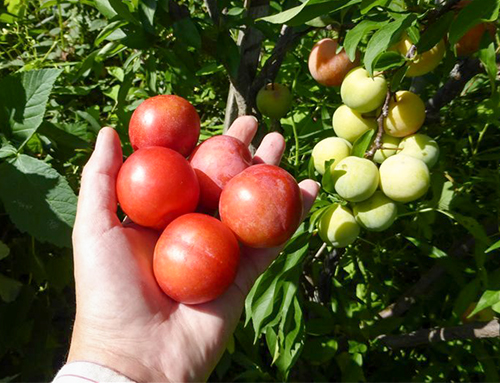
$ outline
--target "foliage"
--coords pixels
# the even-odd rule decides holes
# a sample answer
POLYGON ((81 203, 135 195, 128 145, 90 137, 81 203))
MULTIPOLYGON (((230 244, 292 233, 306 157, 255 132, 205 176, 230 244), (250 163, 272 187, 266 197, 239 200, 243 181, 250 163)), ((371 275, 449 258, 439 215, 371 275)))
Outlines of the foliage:
MULTIPOLYGON (((71 234, 82 167, 89 158, 98 129, 105 124, 115 127, 122 140, 125 156, 132 152, 126 136, 129 116, 143 99, 160 93, 175 93, 193 102, 202 119, 202 139, 222 132, 230 78, 236 82, 247 62, 246 53, 238 48, 238 35, 249 29, 259 31, 263 39, 260 60, 254 72, 261 73, 274 51, 283 23, 291 26, 301 36, 289 46, 276 78, 290 87, 294 98, 292 111, 278 123, 261 118, 260 130, 280 129, 288 145, 281 165, 299 179, 316 176, 308 158, 315 143, 333 134, 330 117, 341 103, 339 89, 319 86, 308 73, 307 58, 312 45, 322 37, 339 36, 351 59, 359 48, 363 53, 363 65, 370 71, 385 70, 394 89, 414 89, 425 101, 437 95, 458 59, 449 43, 444 61, 434 72, 414 80, 404 77, 404 63, 409 59, 389 49, 406 32, 421 51, 431 48, 445 35, 451 45, 478 22, 498 20, 499 0, 474 0, 464 9, 437 14, 434 0, 350 0, 264 1, 265 14, 254 12, 238 0, 219 0, 220 19, 215 23, 201 2, 156 0, 5 0, 0 3, 0 380, 40 381, 50 379, 65 359, 74 312, 71 234)), ((460 325, 461 317, 471 302, 478 302, 474 313, 490 306, 500 314, 498 217, 500 196, 500 101, 497 70, 498 33, 494 41, 484 38, 477 56, 486 69, 469 80, 460 95, 442 108, 438 120, 429 119, 422 131, 436 139, 441 149, 440 161, 433 172, 431 193, 425 198, 401 207, 396 225, 381 233, 364 232, 359 240, 343 251, 324 247, 314 226, 325 207, 341 198, 323 190, 307 219, 272 266, 257 281, 246 302, 245 315, 211 379, 219 381, 374 381, 499 380, 497 357, 500 346, 498 339, 465 339, 405 349, 389 349, 378 336, 401 334, 424 328, 460 325), (444 271, 429 291, 419 296, 404 314, 382 319, 379 314, 437 265, 444 271)), ((371 138, 368 133, 355 144, 358 156, 365 152, 371 138)))

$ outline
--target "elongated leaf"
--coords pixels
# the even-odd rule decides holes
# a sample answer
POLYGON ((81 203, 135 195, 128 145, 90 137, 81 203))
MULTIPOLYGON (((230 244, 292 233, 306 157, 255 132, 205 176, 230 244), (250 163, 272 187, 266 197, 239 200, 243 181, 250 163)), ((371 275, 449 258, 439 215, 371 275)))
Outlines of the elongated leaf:
POLYGON ((380 28, 381 24, 380 22, 369 20, 363 20, 352 29, 347 32, 344 42, 344 48, 350 60, 354 61, 356 54, 357 47, 362 38, 366 35, 373 30, 380 28))
POLYGON ((143 21, 142 23, 144 27, 144 29, 153 34, 155 32, 154 27, 154 17, 156 12, 157 4, 157 0, 140 0, 139 7, 143 21))
POLYGON ((21 283, 13 279, 7 277, 1 274, 0 275, 0 297, 4 302, 8 303, 14 301, 17 297, 21 289, 22 285, 21 283))
POLYGON ((417 45, 417 52, 424 52, 429 50, 432 48, 442 40, 448 31, 453 20, 454 20, 454 16, 452 12, 448 12, 435 22, 431 23, 422 35, 417 45))
POLYGON ((488 47, 479 51, 479 57, 485 68, 490 80, 492 92, 496 92, 496 87, 495 82, 497 77, 498 69, 496 61, 496 54, 495 45, 492 41, 488 47))
POLYGON ((54 83, 61 71, 56 69, 44 69, 40 70, 24 72, 19 75, 11 75, 4 78, 0 81, 0 130, 3 130, 16 141, 21 144, 29 139, 40 125, 44 116, 48 99, 54 83))
POLYGON ((474 315, 480 311, 484 309, 492 306, 500 302, 500 291, 486 290, 481 297, 477 305, 474 310, 473 310, 469 316, 470 317, 474 315))
POLYGON ((415 238, 407 236, 404 237, 422 251, 425 255, 430 257, 433 258, 445 258, 449 255, 445 252, 436 247, 429 244, 416 238, 415 238))
POLYGON ((173 29, 174 33, 179 40, 183 42, 187 45, 193 47, 198 50, 201 49, 202 40, 199 31, 194 23, 191 19, 187 17, 177 21, 173 24, 173 29))
POLYGON ((374 66, 374 71, 385 71, 391 69, 400 67, 405 64, 405 59, 400 53, 393 51, 386 51, 388 52, 383 52, 376 58, 374 66))
POLYGON ((6 162, 0 165, 0 196, 7 212, 18 229, 35 237, 39 240, 49 242, 61 247, 71 247, 71 232, 75 217, 77 198, 65 179, 46 163, 26 155, 20 155, 12 162, 6 162))
POLYGON ((498 241, 491 246, 485 251, 487 253, 491 252, 500 248, 500 241, 498 241))
POLYGON ((375 133, 375 129, 372 129, 366 132, 354 142, 352 151, 351 152, 351 156, 354 156, 363 158, 370 145, 372 141, 372 139, 375 133))
POLYGON ((360 8, 361 14, 365 14, 375 7, 380 6, 386 6, 389 1, 392 1, 390 0, 363 0, 360 6, 360 8))
POLYGON ((364 59, 364 64, 367 71, 372 75, 373 71, 373 65, 380 54, 398 41, 403 31, 416 20, 416 15, 412 14, 408 14, 384 26, 376 32, 373 35, 368 43, 364 59))

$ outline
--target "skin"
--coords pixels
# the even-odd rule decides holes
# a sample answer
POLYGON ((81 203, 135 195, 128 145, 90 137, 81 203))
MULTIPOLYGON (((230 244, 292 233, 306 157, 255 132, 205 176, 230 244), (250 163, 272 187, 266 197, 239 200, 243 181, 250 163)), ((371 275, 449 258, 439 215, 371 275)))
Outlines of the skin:
POLYGON ((181 97, 173 95, 160 95, 150 98, 142 102, 132 115, 129 125, 129 136, 131 144, 134 150, 150 146, 162 146, 175 150, 185 157, 189 156, 196 145, 199 137, 200 129, 200 119, 195 109, 188 101, 181 97))
MULTIPOLYGON (((446 48, 443 40, 442 40, 428 51, 416 55, 408 65, 408 69, 406 73, 406 77, 414 77, 423 75, 432 71, 440 64, 444 56, 446 48)), ((413 44, 407 35, 405 34, 403 38, 397 46, 396 48, 404 57, 413 44)))
POLYGON ((425 195, 430 185, 430 176, 428 168, 423 161, 406 155, 399 154, 389 158, 383 162, 379 169, 380 173, 380 185, 381 189, 386 196, 395 201, 405 203, 416 200, 425 195))
POLYGON ((341 86, 341 97, 344 104, 360 113, 367 113, 375 110, 383 104, 387 91, 387 82, 382 74, 378 74, 371 78, 366 70, 361 66, 350 71, 346 76, 341 86))
POLYGON ((311 154, 313 159, 314 166, 317 172, 322 175, 325 173, 325 163, 330 160, 334 160, 330 169, 334 169, 338 162, 350 155, 353 146, 345 139, 337 137, 329 137, 322 140, 315 145, 311 154))
POLYGON ((337 136, 353 143, 366 132, 371 129, 377 129, 377 123, 375 118, 371 118, 365 117, 360 113, 352 109, 345 105, 342 105, 335 110, 332 121, 333 128, 337 136))
POLYGON ((291 106, 292 100, 292 96, 288 88, 282 84, 272 83, 263 87, 258 93, 256 97, 256 102, 258 110, 264 115, 274 119, 279 119, 286 115, 291 106))
POLYGON ((386 134, 395 137, 404 137, 419 131, 425 120, 425 105, 419 96, 412 92, 408 91, 397 91, 389 102, 388 115, 384 122, 384 129, 386 134))
POLYGON ((222 190, 229 181, 236 175, 240 173, 252 164, 252 156, 247 146, 239 140, 233 137, 225 135, 221 135, 212 137, 200 144, 192 154, 189 161, 196 173, 200 186, 200 205, 204 208, 211 210, 217 209, 222 190))
POLYGON ((430 137, 426 135, 422 134, 415 134, 410 136, 406 137, 400 142, 399 147, 401 150, 397 152, 400 154, 407 155, 421 160, 427 165, 429 169, 433 167, 437 162, 439 157, 439 147, 436 141, 430 137))
POLYGON ((400 138, 392 137, 383 132, 382 139, 382 147, 385 149, 380 149, 376 151, 373 160, 378 163, 381 163, 389 157, 398 153, 398 147, 401 140, 400 138))
POLYGON ((370 198, 354 205, 353 212, 357 222, 365 229, 371 231, 384 231, 393 224, 397 216, 397 205, 380 191, 376 191, 370 198))
POLYGON ((326 242, 337 248, 345 247, 354 242, 359 235, 360 231, 360 228, 355 219, 350 209, 335 202, 322 216, 319 223, 319 233, 321 238, 326 242))
POLYGON ((159 230, 164 229, 169 223, 180 215, 194 211, 197 207, 199 196, 199 190, 198 181, 195 173, 185 158, 178 153, 170 149, 162 147, 146 147, 135 152, 125 161, 118 174, 116 187, 118 200, 122 209, 132 221, 143 226, 149 227, 159 230))
POLYGON ((379 182, 379 174, 377 166, 371 160, 357 157, 351 156, 345 158, 339 162, 332 174, 334 183, 335 191, 343 198, 351 202, 359 202, 367 199, 374 193, 378 186, 379 182))
POLYGON ((325 86, 340 86, 345 77, 349 71, 359 65, 359 52, 356 52, 356 57, 354 62, 350 61, 348 56, 344 49, 337 53, 338 44, 336 39, 325 38, 316 43, 312 49, 308 59, 308 64, 309 70, 313 78, 319 83, 325 86))
MULTIPOLYGON (((227 341, 236 327, 244 306, 244 299, 256 279, 278 255, 282 248, 263 249, 259 250, 241 247, 241 262, 234 282, 223 295, 211 302, 194 306, 177 303, 163 293, 154 278, 152 265, 154 248, 158 237, 157 233, 128 222, 123 223, 117 218, 116 178, 122 163, 122 152, 118 136, 112 128, 104 128, 100 132, 94 153, 84 168, 73 237, 76 302, 76 314, 68 361, 90 361, 109 367, 137 382, 154 381, 205 381, 225 349, 227 341)), ((284 138, 276 133, 272 133, 264 138, 254 157, 256 163, 279 164, 284 148, 284 138)), ((227 133, 249 145, 257 129, 256 119, 246 116, 237 119, 227 133)), ((308 212, 318 192, 318 186, 313 180, 304 180, 300 185, 304 203, 303 207, 304 215, 308 212)))
POLYGON ((284 243, 296 230, 301 220, 302 212, 302 198, 298 184, 290 174, 277 166, 266 164, 261 164, 250 167, 232 179, 226 186, 221 195, 219 206, 219 212, 222 220, 235 234, 240 242, 250 247, 259 248, 275 247, 284 243))
POLYGON ((237 239, 230 229, 216 218, 204 214, 192 213, 183 215, 175 220, 164 230, 155 247, 153 268, 156 279, 162 290, 175 301, 187 304, 198 304, 208 302, 218 297, 233 283, 239 264, 239 245, 237 239))

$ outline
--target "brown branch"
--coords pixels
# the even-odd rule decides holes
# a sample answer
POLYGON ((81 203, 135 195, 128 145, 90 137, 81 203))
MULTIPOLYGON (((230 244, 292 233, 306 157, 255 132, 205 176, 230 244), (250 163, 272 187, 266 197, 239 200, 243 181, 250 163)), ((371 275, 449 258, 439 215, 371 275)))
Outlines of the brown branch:
POLYGON ((388 88, 382 110, 380 114, 377 119, 378 128, 376 137, 373 143, 369 149, 365 154, 364 157, 368 159, 372 160, 377 150, 382 149, 382 138, 384 131, 384 121, 386 117, 387 119, 388 113, 389 105, 392 94, 388 88))
POLYGON ((376 338, 390 348, 401 348, 414 347, 425 344, 447 341, 471 339, 496 338, 500 336, 500 322, 496 319, 489 322, 476 322, 459 326, 428 329, 424 329, 406 334, 396 335, 383 335, 376 338))

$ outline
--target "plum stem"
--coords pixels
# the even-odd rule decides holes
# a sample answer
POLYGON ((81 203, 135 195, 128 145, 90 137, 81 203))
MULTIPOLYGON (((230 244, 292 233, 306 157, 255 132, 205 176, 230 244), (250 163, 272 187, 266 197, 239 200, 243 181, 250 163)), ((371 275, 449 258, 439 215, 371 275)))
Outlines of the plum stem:
POLYGON ((384 121, 386 117, 387 119, 389 109, 389 105, 392 93, 388 88, 382 110, 380 114, 377 119, 378 128, 376 136, 371 146, 364 156, 366 158, 372 160, 377 150, 382 149, 382 138, 384 131, 384 121))

